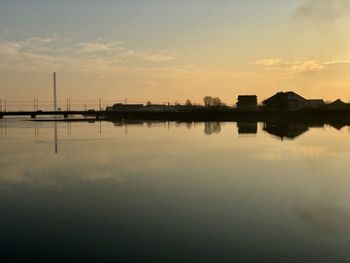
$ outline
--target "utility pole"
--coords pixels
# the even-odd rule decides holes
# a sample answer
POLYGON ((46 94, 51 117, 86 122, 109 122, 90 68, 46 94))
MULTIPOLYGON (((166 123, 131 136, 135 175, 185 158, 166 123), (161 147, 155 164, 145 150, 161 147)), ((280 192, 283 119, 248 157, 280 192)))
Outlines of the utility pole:
POLYGON ((0 99, 0 112, 2 112, 2 99, 0 99))
POLYGON ((37 98, 36 100, 36 106, 37 112, 39 109, 39 103, 37 98))
POLYGON ((57 100, 56 85, 56 72, 53 72, 53 85, 54 101, 54 110, 56 113, 57 109, 57 100))
POLYGON ((36 99, 34 99, 33 102, 33 110, 35 113, 36 109, 36 99))
POLYGON ((99 100, 99 111, 103 111, 102 110, 101 97, 99 100))
POLYGON ((4 112, 8 111, 7 110, 6 100, 4 100, 4 112))
POLYGON ((66 105, 67 109, 66 109, 68 113, 69 109, 69 99, 67 97, 66 101, 66 105))

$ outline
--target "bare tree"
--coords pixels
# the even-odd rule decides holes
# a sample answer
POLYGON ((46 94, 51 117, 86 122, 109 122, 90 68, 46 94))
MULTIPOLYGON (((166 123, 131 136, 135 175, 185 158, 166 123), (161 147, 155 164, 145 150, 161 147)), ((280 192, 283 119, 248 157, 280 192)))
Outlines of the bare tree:
POLYGON ((205 106, 213 106, 217 107, 225 105, 226 104, 222 103, 220 98, 216 97, 207 96, 205 97, 204 98, 204 102, 205 106))
POLYGON ((207 106, 213 106, 211 105, 212 103, 212 97, 210 96, 206 96, 202 99, 204 100, 204 105, 207 106))
POLYGON ((190 99, 187 99, 185 103, 186 106, 192 106, 192 103, 190 99))
POLYGON ((212 106, 220 106, 221 104, 221 99, 217 97, 216 97, 212 99, 212 106))

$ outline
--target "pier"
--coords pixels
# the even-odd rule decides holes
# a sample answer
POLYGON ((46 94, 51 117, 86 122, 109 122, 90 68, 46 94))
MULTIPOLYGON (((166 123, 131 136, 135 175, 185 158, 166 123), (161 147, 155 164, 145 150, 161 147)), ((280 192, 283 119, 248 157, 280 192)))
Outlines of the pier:
POLYGON ((40 111, 6 111, 0 112, 0 118, 9 117, 21 117, 19 116, 25 117, 29 117, 33 119, 34 119, 38 116, 61 116, 65 118, 67 118, 71 115, 80 115, 86 117, 96 117, 98 120, 101 116, 105 116, 104 111, 96 111, 92 110, 82 111, 44 111, 38 110, 40 111))

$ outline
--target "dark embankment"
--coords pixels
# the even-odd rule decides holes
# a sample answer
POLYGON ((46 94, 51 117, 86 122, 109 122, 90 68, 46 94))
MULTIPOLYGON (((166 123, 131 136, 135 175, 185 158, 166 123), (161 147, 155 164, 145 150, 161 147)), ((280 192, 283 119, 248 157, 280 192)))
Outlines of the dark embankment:
POLYGON ((201 111, 164 112, 129 111, 115 111, 105 112, 101 115, 107 119, 118 120, 118 119, 141 120, 168 121, 254 121, 258 122, 275 121, 280 121, 317 122, 323 123, 324 122, 338 122, 350 124, 350 110, 313 110, 291 111, 267 111, 247 112, 231 111, 227 110, 223 111, 217 110, 203 110, 201 111))

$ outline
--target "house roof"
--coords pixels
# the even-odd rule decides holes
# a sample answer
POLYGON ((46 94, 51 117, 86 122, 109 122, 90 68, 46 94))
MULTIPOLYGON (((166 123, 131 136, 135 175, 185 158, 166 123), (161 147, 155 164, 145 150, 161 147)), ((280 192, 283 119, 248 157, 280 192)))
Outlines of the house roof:
POLYGON ((331 103, 330 105, 346 105, 348 104, 344 102, 340 99, 337 99, 337 100, 331 103))
POLYGON ((257 96, 255 95, 239 95, 238 98, 257 98, 257 96))
POLYGON ((294 96, 299 98, 303 100, 307 100, 305 98, 292 91, 287 91, 289 92, 279 92, 274 95, 271 97, 263 101, 263 104, 265 104, 273 101, 277 99, 285 98, 290 96, 294 96))

